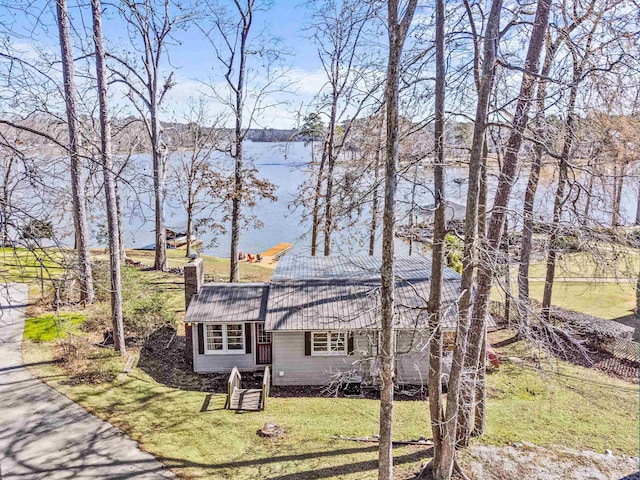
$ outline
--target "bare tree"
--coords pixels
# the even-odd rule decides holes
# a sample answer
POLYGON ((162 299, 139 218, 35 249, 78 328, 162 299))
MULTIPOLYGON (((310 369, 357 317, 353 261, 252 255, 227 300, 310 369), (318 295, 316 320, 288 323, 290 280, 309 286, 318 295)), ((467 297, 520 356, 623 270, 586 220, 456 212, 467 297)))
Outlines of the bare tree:
POLYGON ((442 312, 443 271, 445 264, 444 244, 446 233, 445 208, 445 138, 444 134, 445 120, 445 4, 445 0, 436 0, 435 11, 436 84, 435 89, 435 120, 434 137, 435 143, 434 166, 434 202, 436 209, 434 214, 433 233, 432 266, 428 308, 429 318, 429 366, 428 383, 430 416, 434 447, 433 458, 430 466, 432 471, 441 471, 442 425, 443 421, 442 380, 443 335, 441 326, 442 312))
POLYGON ((380 402, 380 431, 378 480, 393 480, 392 432, 394 377, 394 291, 395 287, 394 266, 395 210, 397 183, 397 175, 399 132, 399 86, 401 71, 401 59, 405 41, 417 6, 417 0, 408 0, 403 10, 399 0, 388 0, 388 32, 389 44, 388 61, 384 100, 386 108, 385 199, 383 214, 383 240, 381 274, 381 307, 382 327, 381 331, 380 378, 381 385, 380 402))
POLYGON ((114 346, 123 356, 126 352, 122 310, 122 290, 120 260, 120 237, 118 223, 117 205, 113 167, 112 154, 111 122, 109 115, 105 52, 102 37, 102 16, 100 0, 92 0, 93 34, 95 46, 95 56, 101 132, 101 152, 106 202, 109 248, 111 295, 111 306, 114 346))
POLYGON ((206 227, 210 232, 224 232, 223 226, 219 223, 221 216, 216 217, 214 210, 217 206, 221 206, 225 200, 229 189, 228 177, 215 168, 215 155, 218 151, 219 131, 215 126, 206 125, 208 118, 204 98, 200 98, 196 103, 192 103, 190 111, 185 118, 187 122, 186 129, 178 134, 179 139, 177 145, 179 149, 173 156, 179 158, 171 165, 172 179, 175 184, 175 191, 182 204, 187 215, 186 236, 186 254, 187 258, 192 254, 194 234, 200 227, 206 227))
POLYGON ((88 236, 86 206, 82 188, 82 175, 81 171, 82 161, 79 155, 79 144, 78 111, 74 78, 74 65, 66 0, 56 0, 56 7, 62 64, 68 134, 68 150, 70 158, 70 171, 76 246, 78 258, 80 283, 80 301, 92 304, 95 298, 88 242, 88 236))
POLYGON ((576 45, 570 37, 564 36, 565 44, 570 53, 572 69, 572 76, 570 84, 564 124, 564 138, 559 159, 558 182, 554 198, 553 216, 550 237, 542 305, 543 315, 548 319, 550 310, 558 249, 558 244, 561 233, 561 222, 564 205, 568 198, 565 191, 569 178, 570 158, 575 137, 576 121, 576 105, 579 87, 585 78, 585 71, 589 66, 590 59, 595 54, 594 41, 597 45, 596 37, 600 22, 607 9, 603 8, 597 12, 590 26, 586 32, 585 38, 581 39, 580 46, 576 45))
POLYGON ((470 321, 469 313, 475 258, 476 223, 478 208, 478 194, 485 136, 489 99, 493 86, 495 65, 500 29, 500 16, 502 8, 502 0, 493 0, 485 31, 482 64, 477 84, 478 96, 469 169, 469 181, 464 232, 465 240, 463 259, 463 270, 461 283, 462 295, 459 304, 459 319, 454 348, 447 395, 447 402, 444 420, 442 427, 442 444, 439 464, 434 464, 433 475, 436 480, 451 478, 455 461, 455 450, 459 403, 461 395, 461 385, 466 347, 466 339, 470 321))
MULTIPOLYGON (((239 246, 243 206, 249 208, 251 192, 247 185, 251 178, 246 174, 251 171, 246 165, 250 159, 245 158, 243 142, 251 125, 258 120, 262 112, 274 104, 267 101, 269 95, 286 90, 288 86, 285 81, 286 68, 282 66, 283 50, 279 48, 277 40, 270 35, 266 29, 254 31, 254 15, 267 9, 269 5, 259 0, 235 0, 230 7, 214 0, 207 4, 207 11, 212 23, 211 27, 199 26, 213 47, 216 60, 222 68, 226 89, 212 88, 213 96, 229 109, 233 116, 233 128, 232 139, 228 148, 224 150, 234 162, 233 189, 231 200, 231 219, 230 282, 239 282, 239 246), (258 59, 262 66, 261 78, 257 76, 256 70, 251 64, 251 59, 258 59)), ((252 178, 257 180, 253 171, 252 178)))
POLYGON ((481 357, 485 340, 487 311, 495 264, 500 246, 508 204, 518 165, 518 155, 528 120, 528 115, 539 74, 539 62, 546 35, 551 4, 551 0, 539 0, 537 7, 524 67, 524 71, 514 115, 493 204, 493 209, 483 247, 480 251, 480 261, 478 266, 477 287, 473 308, 471 327, 469 331, 467 354, 464 364, 469 374, 469 382, 472 387, 465 390, 474 392, 473 402, 464 402, 459 408, 466 410, 467 423, 464 427, 464 436, 460 439, 463 444, 467 443, 472 430, 469 412, 473 407, 474 401, 485 403, 484 388, 480 389, 481 398, 477 398, 475 386, 478 370, 485 370, 485 359, 481 357))
POLYGON ((367 45, 370 21, 378 7, 375 3, 353 1, 317 0, 310 3, 312 10, 312 24, 310 28, 327 81, 319 95, 319 103, 318 110, 326 115, 328 123, 323 145, 322 155, 318 168, 313 196, 311 242, 311 256, 316 254, 321 224, 324 219, 323 234, 323 253, 328 256, 331 251, 331 236, 336 227, 335 182, 336 164, 349 135, 354 120, 365 107, 372 91, 377 90, 381 82, 379 78, 371 78, 371 59, 375 52, 371 45, 367 45), (322 190, 322 183, 326 184, 324 194, 322 190), (324 198, 324 214, 321 213, 324 198))
POLYGON ((163 129, 160 119, 161 108, 168 92, 174 85, 172 72, 165 78, 163 60, 173 33, 182 28, 190 21, 192 14, 183 14, 182 9, 178 8, 179 13, 174 13, 174 0, 122 0, 120 11, 127 24, 131 44, 141 55, 141 65, 134 59, 119 56, 112 53, 107 56, 114 61, 113 70, 119 80, 129 88, 128 97, 143 121, 150 143, 153 166, 154 219, 155 233, 155 252, 154 269, 163 271, 167 270, 165 215, 164 214, 166 189, 165 183, 167 147, 163 138, 163 129))

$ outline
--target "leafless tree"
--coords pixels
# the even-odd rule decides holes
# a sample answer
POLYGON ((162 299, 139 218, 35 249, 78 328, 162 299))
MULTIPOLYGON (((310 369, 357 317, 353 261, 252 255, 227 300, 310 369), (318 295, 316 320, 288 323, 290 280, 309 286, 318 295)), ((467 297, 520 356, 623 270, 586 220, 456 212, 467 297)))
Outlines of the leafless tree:
POLYGON ((95 298, 88 241, 86 206, 82 188, 81 167, 82 161, 79 155, 79 134, 78 123, 79 117, 76 96, 74 77, 74 65, 66 0, 56 0, 56 7, 62 64, 65 99, 66 108, 70 163, 71 184, 76 245, 78 257, 81 292, 80 300, 87 303, 92 303, 95 298))
POLYGON ((321 220, 320 207, 322 182, 326 183, 324 198, 324 256, 329 255, 331 251, 331 236, 335 227, 334 182, 336 163, 351 128, 348 121, 340 130, 337 125, 345 120, 348 111, 352 121, 364 107, 369 97, 369 90, 377 88, 377 81, 374 86, 367 80, 370 54, 364 48, 369 25, 377 7, 375 3, 351 1, 321 0, 313 3, 313 39, 318 48, 318 54, 327 78, 326 93, 321 92, 321 106, 328 109, 328 123, 313 201, 311 245, 311 254, 315 256, 321 220))
POLYGON ((442 318, 442 304, 443 272, 445 264, 444 243, 446 234, 445 205, 445 86, 446 79, 445 60, 445 0, 436 0, 435 11, 436 82, 435 89, 435 121, 434 136, 435 144, 434 167, 434 202, 436 209, 434 215, 431 281, 428 306, 429 320, 429 367, 428 382, 430 417, 434 446, 433 457, 430 467, 433 472, 441 472, 442 424, 443 424, 442 381, 443 337, 441 324, 442 318))
MULTIPOLYGON (((484 386, 479 390, 481 399, 476 392, 475 383, 477 379, 477 371, 485 369, 485 361, 481 356, 486 340, 486 321, 489 297, 493 279, 493 273, 502 237, 508 203, 518 166, 518 156, 527 124, 529 110, 533 101, 533 95, 539 75, 540 56, 546 36, 551 5, 551 0, 539 0, 537 6, 524 68, 523 75, 510 133, 501 169, 486 237, 481 249, 477 278, 477 287, 473 307, 471 327, 469 331, 467 354, 464 364, 470 374, 471 388, 465 390, 471 392, 473 401, 463 403, 460 409, 466 409, 467 413, 463 418, 467 419, 461 443, 466 444, 472 431, 469 412, 475 401, 485 403, 484 386)), ((484 420, 480 419, 480 425, 484 425, 484 420)))
POLYGON ((120 13, 126 22, 131 45, 140 55, 141 64, 134 58, 129 58, 110 53, 107 57, 113 61, 112 69, 118 80, 129 88, 127 96, 143 121, 150 143, 153 164, 155 247, 154 269, 163 271, 167 270, 165 218, 164 214, 166 190, 165 182, 167 146, 163 138, 163 128, 160 120, 161 108, 168 92, 174 86, 173 71, 165 77, 165 59, 169 45, 175 32, 185 27, 194 15, 186 11, 172 0, 121 0, 120 13))
POLYGON ((284 51, 279 47, 277 40, 265 30, 261 30, 254 25, 255 15, 266 10, 269 5, 259 0, 236 0, 229 6, 213 0, 207 3, 207 15, 212 25, 200 27, 212 46, 216 60, 222 68, 226 89, 212 88, 213 96, 229 109, 233 117, 233 138, 225 152, 233 159, 234 165, 231 219, 230 282, 239 282, 239 247, 241 224, 243 217, 242 206, 248 207, 250 193, 247 188, 248 176, 247 159, 244 154, 243 142, 251 125, 258 120, 264 110, 274 104, 268 99, 270 94, 285 91, 289 87, 285 79, 286 69, 282 63, 284 51), (253 58, 261 62, 262 71, 259 79, 256 70, 251 64, 253 58))
POLYGON ((102 34, 102 14, 100 0, 92 0, 93 33, 95 46, 95 55, 99 108, 102 167, 103 171, 106 202, 108 235, 109 241, 109 254, 111 297, 111 312, 114 342, 114 346, 123 356, 126 352, 122 311, 122 289, 120 259, 120 237, 118 225, 119 224, 112 156, 111 120, 109 116, 106 60, 102 34))
POLYGON ((194 232, 200 227, 206 227, 210 232, 223 232, 224 230, 220 223, 222 216, 216 216, 214 210, 222 205, 226 198, 230 187, 228 178, 216 163, 215 155, 219 150, 220 130, 216 127, 217 121, 211 125, 207 125, 209 117, 206 112, 207 106, 203 97, 192 103, 189 112, 186 116, 186 128, 178 134, 177 150, 172 156, 178 159, 170 164, 171 178, 174 184, 176 195, 180 200, 187 215, 186 236, 186 256, 189 257, 193 251, 194 232))
POLYGON ((384 99, 386 110, 385 188, 385 201, 383 213, 383 240, 381 274, 381 315, 382 319, 380 361, 380 382, 381 386, 380 401, 380 431, 378 480, 393 480, 392 432, 394 377, 394 288, 395 284, 394 267, 395 209, 396 198, 399 131, 399 87, 401 71, 401 59, 405 42, 417 5, 417 0, 408 0, 403 7, 399 0, 389 0, 387 22, 389 43, 388 60, 384 99))

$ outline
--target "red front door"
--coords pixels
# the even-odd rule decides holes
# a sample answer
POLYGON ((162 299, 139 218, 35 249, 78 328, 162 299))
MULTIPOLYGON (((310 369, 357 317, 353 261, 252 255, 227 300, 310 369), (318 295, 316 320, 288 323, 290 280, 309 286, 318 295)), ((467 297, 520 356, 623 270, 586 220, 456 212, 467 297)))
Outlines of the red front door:
POLYGON ((271 332, 264 331, 264 323, 256 323, 256 363, 260 365, 270 365, 272 362, 272 339, 271 332))

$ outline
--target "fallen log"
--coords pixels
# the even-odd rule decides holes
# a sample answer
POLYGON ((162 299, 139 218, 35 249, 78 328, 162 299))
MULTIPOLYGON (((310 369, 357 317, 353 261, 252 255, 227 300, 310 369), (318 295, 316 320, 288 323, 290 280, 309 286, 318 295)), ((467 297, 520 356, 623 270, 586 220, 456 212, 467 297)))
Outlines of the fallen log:
MULTIPOLYGON (((434 442, 430 439, 425 439, 423 436, 418 439, 414 440, 407 440, 393 441, 392 444, 397 446, 404 445, 409 445, 432 446, 434 442)), ((379 439, 376 437, 345 437, 341 435, 331 437, 336 440, 341 440, 358 442, 371 443, 378 443, 379 439)))

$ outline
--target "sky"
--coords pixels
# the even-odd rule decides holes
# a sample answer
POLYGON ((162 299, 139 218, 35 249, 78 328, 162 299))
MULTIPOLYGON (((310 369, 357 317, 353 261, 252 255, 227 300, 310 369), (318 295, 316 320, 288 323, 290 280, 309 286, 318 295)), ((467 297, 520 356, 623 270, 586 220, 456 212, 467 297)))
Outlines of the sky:
MULTIPOLYGON (((300 0, 276 0, 268 11, 256 12, 253 29, 254 33, 266 27, 274 37, 278 37, 288 54, 285 61, 288 71, 286 78, 288 85, 287 92, 273 95, 272 101, 278 105, 264 112, 255 127, 293 128, 299 120, 298 112, 307 113, 317 93, 323 86, 325 79, 315 46, 304 29, 309 23, 307 6, 300 0)), ((219 101, 211 99, 211 89, 208 85, 223 87, 224 83, 213 49, 197 26, 193 26, 187 30, 178 32, 174 43, 170 46, 169 57, 164 57, 165 76, 172 70, 176 83, 167 96, 163 119, 181 121, 189 108, 189 103, 203 93, 209 95, 208 105, 210 116, 215 116, 224 110, 219 101)), ((50 51, 53 56, 60 54, 54 12, 54 1, 37 0, 29 3, 27 16, 16 11, 12 15, 12 30, 21 34, 17 41, 25 55, 32 54, 39 48, 50 51)), ((123 53, 131 48, 125 24, 116 14, 107 10, 104 19, 104 36, 108 51, 123 53)), ((91 27, 91 12, 88 2, 77 0, 68 0, 71 19, 76 34, 82 35, 83 27, 87 32, 91 27)), ((125 91, 123 87, 115 86, 110 93, 117 108, 126 107, 127 101, 123 99, 125 91)), ((230 0, 222 0, 222 2, 232 5, 230 0)))

